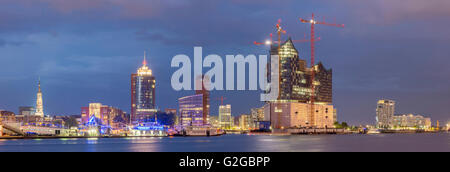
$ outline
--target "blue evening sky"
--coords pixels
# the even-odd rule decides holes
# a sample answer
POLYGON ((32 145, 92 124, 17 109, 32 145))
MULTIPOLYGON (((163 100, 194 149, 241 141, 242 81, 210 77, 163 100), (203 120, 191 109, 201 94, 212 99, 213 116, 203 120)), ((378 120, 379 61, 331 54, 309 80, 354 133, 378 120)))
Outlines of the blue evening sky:
MULTIPOLYGON (((130 76, 142 64, 143 52, 147 51, 149 65, 157 79, 157 106, 161 109, 178 107, 176 99, 194 93, 190 91, 175 92, 170 86, 170 77, 176 69, 170 67, 171 58, 178 54, 187 54, 192 57, 193 46, 202 46, 204 55, 212 53, 224 56, 228 54, 267 54, 267 47, 252 45, 253 41, 263 41, 275 30, 274 25, 281 17, 283 27, 293 39, 303 39, 305 34, 309 34, 309 25, 300 23, 298 17, 310 18, 312 11, 322 20, 346 24, 343 29, 317 25, 317 33, 322 39, 317 45, 317 59, 333 69, 334 104, 338 109, 339 121, 347 121, 353 124, 374 123, 377 99, 385 98, 397 101, 397 113, 412 113, 428 116, 434 120, 449 121, 450 117, 448 109, 450 100, 450 57, 450 0, 368 0, 364 1, 348 0, 281 0, 219 0, 215 1, 197 0, 184 1, 174 0, 1 0, 0 7, 0 108, 17 112, 19 106, 34 106, 37 88, 37 79, 41 76, 45 113, 53 115, 66 115, 79 114, 81 107, 93 102, 98 102, 130 111, 130 76)), ((231 104, 233 116, 250 112, 250 108, 259 107, 259 91, 221 91, 211 93, 211 114, 216 115, 220 96, 226 96, 225 103, 231 104)), ((296 43, 302 59, 309 59, 310 52, 309 43, 296 43)))

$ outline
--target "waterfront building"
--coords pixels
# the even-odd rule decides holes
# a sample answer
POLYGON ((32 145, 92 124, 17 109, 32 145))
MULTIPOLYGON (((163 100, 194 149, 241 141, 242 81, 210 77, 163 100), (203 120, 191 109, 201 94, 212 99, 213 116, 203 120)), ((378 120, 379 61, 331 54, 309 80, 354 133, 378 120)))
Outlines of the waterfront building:
POLYGON ((36 110, 35 109, 34 107, 28 106, 22 106, 20 107, 19 108, 19 115, 30 116, 35 115, 36 110))
POLYGON ((203 98, 204 98, 203 94, 195 94, 197 95, 193 95, 184 97, 178 99, 179 105, 179 109, 181 121, 181 125, 184 129, 185 128, 189 126, 203 126, 205 122, 204 121, 204 114, 203 112, 204 104, 203 98))
POLYGON ((258 128, 257 122, 266 120, 264 118, 264 108, 262 107, 260 108, 252 108, 251 111, 251 117, 250 124, 252 128, 258 128))
POLYGON ((39 78, 38 89, 36 104, 36 111, 34 115, 41 117, 44 117, 44 112, 43 103, 42 94, 40 80, 39 78))
POLYGON ((307 103, 281 102, 272 102, 268 103, 264 106, 264 110, 265 116, 269 117, 271 123, 271 127, 274 129, 300 128, 307 127, 311 127, 310 123, 312 122, 315 124, 314 128, 334 128, 334 109, 333 105, 323 104, 315 104, 314 107, 315 111, 314 116, 311 120, 311 104, 307 103))
POLYGON ((379 100, 377 104, 376 114, 377 128, 388 128, 392 127, 392 119, 394 115, 395 111, 395 101, 391 100, 379 100))
POLYGON ((229 105, 220 105, 219 108, 219 115, 220 127, 223 129, 231 129, 233 126, 233 122, 234 124, 231 114, 231 105, 227 104, 229 105))
POLYGON ((211 115, 209 119, 210 125, 214 128, 221 128, 220 123, 219 117, 217 116, 211 115))
POLYGON ((406 128, 423 129, 427 129, 431 128, 431 118, 426 118, 420 115, 406 114, 402 114, 404 115, 397 115, 392 117, 392 121, 391 123, 392 127, 397 128, 406 128))
MULTIPOLYGON (((280 66, 279 75, 280 79, 279 88, 279 95, 278 100, 306 103, 311 100, 311 83, 315 84, 315 102, 331 104, 332 102, 332 69, 326 69, 322 63, 320 62, 312 68, 308 68, 305 60, 299 58, 299 54, 292 41, 290 38, 279 47, 278 45, 271 45, 270 55, 279 55, 280 61, 280 66), (315 75, 314 82, 311 82, 313 70, 315 75)), ((270 82, 270 74, 268 71, 268 77, 270 82)), ((269 63, 268 67, 270 67, 269 63)))
POLYGON ((96 120, 96 124, 104 125, 106 126, 110 126, 114 128, 118 128, 122 127, 126 124, 128 124, 128 119, 123 111, 117 108, 108 106, 107 105, 103 105, 100 103, 90 103, 88 107, 82 107, 81 110, 81 124, 84 125, 88 124, 91 119, 92 122, 93 116, 96 120))
POLYGON ((0 122, 15 122, 16 118, 15 120, 15 116, 14 112, 4 110, 0 110, 0 122))
POLYGON ((262 108, 252 108, 251 111, 251 116, 252 120, 257 121, 264 121, 264 107, 260 107, 262 108))
POLYGON ((247 130, 254 127, 251 126, 251 116, 247 114, 241 114, 239 117, 239 126, 241 130, 247 130))
MULTIPOLYGON (((309 103, 309 110, 313 107, 332 107, 332 110, 325 116, 330 116, 330 119, 336 119, 337 117, 332 105, 332 69, 328 69, 320 62, 309 68, 307 66, 306 60, 300 59, 299 54, 290 38, 280 46, 276 45, 271 46, 270 55, 279 55, 279 61, 280 65, 279 74, 279 90, 277 99, 268 101, 265 106, 280 105, 292 107, 307 106, 309 103), (311 104, 311 99, 313 92, 314 94, 314 105, 311 104), (314 92, 311 89, 312 84, 314 84, 314 92), (313 81, 312 73, 315 76, 313 81)), ((323 120, 321 119, 313 119, 318 114, 310 114, 314 112, 305 112, 304 113, 308 119, 303 119, 303 121, 294 121, 286 123, 287 126, 292 126, 289 124, 306 124, 310 127, 320 128, 323 127, 330 127, 333 125, 328 125, 328 122, 322 123, 315 123, 323 120)), ((280 120, 273 121, 275 116, 281 115, 281 114, 272 110, 265 110, 264 121, 270 121, 273 128, 275 124, 278 128, 282 125, 276 125, 280 120)), ((289 113, 283 113, 288 118, 294 120, 296 115, 289 113)), ((270 63, 268 66, 268 80, 271 81, 270 70, 270 63)))
POLYGON ((155 89, 156 83, 155 78, 152 74, 152 70, 148 69, 146 58, 144 53, 144 59, 142 65, 142 67, 138 69, 136 74, 131 74, 131 117, 133 123, 138 123, 147 120, 153 116, 157 112, 155 104, 155 89))

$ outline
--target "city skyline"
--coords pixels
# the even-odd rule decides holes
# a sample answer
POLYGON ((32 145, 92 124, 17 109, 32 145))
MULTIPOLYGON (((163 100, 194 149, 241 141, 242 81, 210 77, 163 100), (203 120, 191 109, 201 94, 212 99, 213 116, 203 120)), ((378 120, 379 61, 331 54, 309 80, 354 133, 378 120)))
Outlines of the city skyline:
MULTIPOLYGON (((233 49, 238 49, 242 53, 268 54, 268 47, 254 47, 252 41, 268 39, 265 35, 274 31, 272 26, 278 18, 282 18, 286 30, 296 39, 300 39, 309 31, 307 27, 296 22, 296 16, 308 16, 313 10, 290 1, 292 5, 305 10, 299 13, 270 10, 271 3, 264 3, 255 7, 250 16, 243 19, 250 23, 229 23, 252 7, 244 2, 219 3, 209 2, 198 7, 207 11, 194 13, 199 14, 210 13, 214 16, 220 16, 223 12, 211 11, 208 7, 225 10, 230 8, 238 13, 230 16, 231 20, 224 19, 224 24, 216 23, 205 16, 187 15, 187 21, 199 24, 201 26, 190 25, 184 30, 174 29, 179 21, 170 15, 166 17, 167 21, 161 21, 145 10, 128 15, 122 14, 114 21, 111 14, 97 14, 92 11, 103 9, 99 6, 86 6, 87 1, 80 1, 78 6, 68 6, 63 3, 49 6, 51 13, 62 14, 61 18, 55 17, 56 22, 50 21, 53 17, 42 14, 46 21, 29 28, 25 27, 26 21, 33 19, 38 12, 25 4, 11 1, 8 5, 15 4, 29 9, 21 17, 16 13, 4 14, 0 12, 0 21, 10 21, 0 29, 0 64, 8 64, 0 76, 0 108, 16 112, 20 106, 33 106, 36 102, 36 79, 41 75, 45 114, 60 115, 79 114, 79 108, 91 102, 100 102, 117 107, 130 113, 129 91, 129 75, 137 69, 142 59, 142 51, 148 50, 149 67, 157 77, 157 105, 158 109, 177 108, 177 98, 193 94, 189 91, 178 92, 171 90, 169 77, 175 69, 170 69, 170 60, 174 55, 182 53, 190 54, 194 45, 199 44, 209 45, 203 51, 235 54, 233 49), (210 33, 199 35, 195 30, 204 27, 203 20, 215 24, 210 33), (131 20, 131 27, 121 27, 113 22, 124 23, 131 20), (98 30, 82 24, 99 24, 98 30), (176 34, 192 33, 196 39, 176 34), (73 16, 84 11, 88 12, 79 18, 73 16), (71 19, 63 24, 57 23, 64 18, 71 19), (210 35, 224 35, 209 40, 210 35), (236 4, 243 5, 242 9, 232 6, 236 4), (111 42, 111 38, 117 39, 119 43, 111 42), (81 26, 66 29, 79 23, 81 26), (93 21, 83 20, 93 16, 93 21), (245 27, 237 27, 232 24, 237 24, 245 27), (15 21, 7 17, 16 17, 15 21), (154 22, 161 25, 147 23, 154 22)), ((375 123, 376 103, 379 99, 392 99, 398 102, 398 112, 404 114, 409 113, 422 114, 435 120, 448 121, 448 113, 442 108, 449 100, 449 83, 447 79, 448 69, 444 65, 449 61, 444 57, 448 52, 442 42, 448 40, 448 31, 439 31, 439 27, 422 25, 410 30, 405 30, 409 24, 435 24, 437 20, 427 16, 422 16, 412 21, 411 11, 406 10, 399 12, 388 9, 386 14, 379 19, 371 17, 379 12, 376 8, 365 13, 352 10, 345 12, 341 4, 314 2, 327 9, 337 6, 336 10, 329 12, 318 10, 317 13, 327 17, 336 18, 346 23, 346 29, 329 33, 327 28, 319 28, 318 33, 324 41, 317 44, 318 61, 323 61, 326 66, 333 69, 334 103, 338 111, 339 121, 347 121, 354 124, 363 123, 375 123), (371 20, 364 22, 351 14, 363 13, 361 18, 371 20), (415 31, 425 32, 428 37, 423 37, 415 31), (438 70, 423 70, 425 67, 438 70), (354 31, 361 27, 363 31, 354 31)), ((244 93, 237 91, 227 92, 211 92, 211 114, 217 116, 219 103, 216 98, 222 96, 227 97, 226 103, 233 106, 233 115, 249 113, 251 108, 257 108, 263 105, 258 99, 259 91, 244 93), (238 103, 243 100, 250 103, 243 105, 238 103)), ((160 17, 165 14, 164 9, 180 8, 187 12, 193 12, 197 0, 191 4, 170 1, 160 4, 162 11, 156 11, 154 15, 160 17)), ((309 54, 308 44, 295 44, 300 53, 300 58, 308 60, 309 54)), ((419 1, 412 1, 411 6, 425 6, 417 10, 422 13, 436 6, 424 5, 419 1)), ((444 18, 450 14, 444 11, 434 10, 444 18)), ((398 1, 388 2, 393 8, 398 7, 398 1)), ((126 11, 127 7, 122 4, 114 4, 126 11)), ((363 3, 355 3, 354 7, 368 5, 363 3)), ((5 11, 9 11, 6 6, 0 8, 5 11)), ((376 7, 387 5, 375 3, 376 7)), ((154 7, 144 3, 144 7, 154 7)))

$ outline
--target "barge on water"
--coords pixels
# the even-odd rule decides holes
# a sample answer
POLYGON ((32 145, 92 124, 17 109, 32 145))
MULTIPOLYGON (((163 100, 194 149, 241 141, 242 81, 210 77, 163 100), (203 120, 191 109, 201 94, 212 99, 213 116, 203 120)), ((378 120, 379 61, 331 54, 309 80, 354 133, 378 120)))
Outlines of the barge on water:
POLYGON ((180 131, 173 135, 174 136, 219 136, 224 134, 224 132, 222 130, 209 127, 204 127, 188 126, 190 127, 186 127, 180 131))

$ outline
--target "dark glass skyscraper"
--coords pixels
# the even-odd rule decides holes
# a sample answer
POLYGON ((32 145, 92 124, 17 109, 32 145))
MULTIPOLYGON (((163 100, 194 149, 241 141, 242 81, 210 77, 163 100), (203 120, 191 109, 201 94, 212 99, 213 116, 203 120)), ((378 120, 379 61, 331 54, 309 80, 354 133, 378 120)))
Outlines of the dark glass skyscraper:
POLYGON ((152 74, 152 71, 148 68, 146 59, 144 54, 144 59, 142 67, 138 69, 137 73, 131 75, 131 114, 132 122, 135 123, 141 122, 147 119, 152 116, 156 113, 155 102, 155 78, 152 74))
POLYGON ((201 76, 197 76, 196 80, 197 84, 202 86, 202 89, 200 90, 196 90, 195 93, 197 95, 202 95, 203 114, 202 116, 203 120, 203 124, 205 125, 209 124, 209 115, 210 103, 209 105, 210 94, 208 90, 206 90, 205 86, 209 84, 210 84, 210 78, 207 76, 203 76, 203 75, 201 76))
POLYGON ((305 60, 299 58, 299 54, 293 43, 291 39, 289 39, 281 45, 279 53, 278 50, 278 45, 271 46, 270 55, 280 55, 280 73, 279 96, 277 100, 285 100, 297 102, 306 102, 310 101, 311 93, 311 73, 313 69, 315 72, 315 79, 314 84, 316 84, 315 89, 315 102, 332 103, 332 69, 326 69, 320 62, 312 68, 308 68, 305 60))

